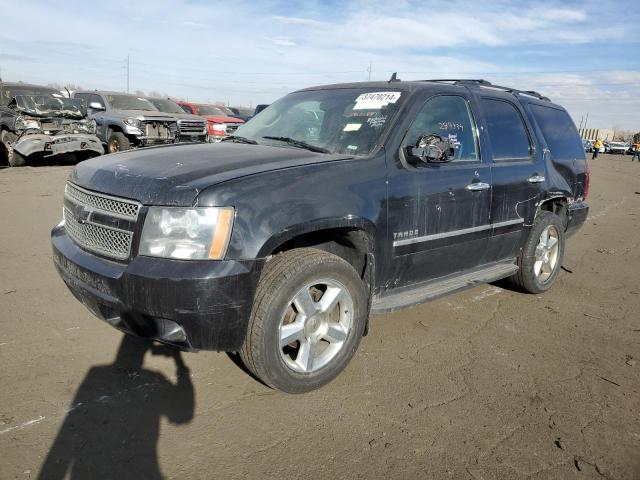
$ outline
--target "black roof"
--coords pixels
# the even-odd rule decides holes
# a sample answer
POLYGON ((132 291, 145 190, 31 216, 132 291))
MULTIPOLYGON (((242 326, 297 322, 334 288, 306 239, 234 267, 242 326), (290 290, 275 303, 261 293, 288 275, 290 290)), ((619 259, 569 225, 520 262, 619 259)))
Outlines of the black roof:
POLYGON ((442 89, 443 86, 448 86, 447 90, 454 91, 462 89, 482 89, 490 92, 492 91, 497 93, 502 92, 516 96, 525 96, 545 102, 551 102, 549 98, 533 90, 521 90, 514 88, 495 85, 488 81, 481 79, 433 79, 402 81, 392 76, 392 79, 388 81, 378 81, 356 82, 326 85, 306 88, 298 91, 308 91, 326 89, 370 88, 379 89, 392 89, 400 91, 409 92, 433 88, 442 89))

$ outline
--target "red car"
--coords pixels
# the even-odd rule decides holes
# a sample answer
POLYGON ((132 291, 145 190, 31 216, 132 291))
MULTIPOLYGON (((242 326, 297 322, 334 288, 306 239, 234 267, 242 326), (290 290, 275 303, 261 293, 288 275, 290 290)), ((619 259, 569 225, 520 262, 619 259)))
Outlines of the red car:
POLYGON ((219 142, 224 137, 232 134, 244 121, 234 117, 230 117, 217 106, 205 104, 199 104, 182 101, 175 102, 187 113, 202 116, 208 121, 208 128, 209 140, 213 142, 219 142))

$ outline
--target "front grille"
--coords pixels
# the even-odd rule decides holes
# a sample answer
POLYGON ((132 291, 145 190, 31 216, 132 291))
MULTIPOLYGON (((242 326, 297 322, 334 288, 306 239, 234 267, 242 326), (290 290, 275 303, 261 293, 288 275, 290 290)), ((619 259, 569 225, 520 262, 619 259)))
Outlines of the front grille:
POLYGON ((115 216, 133 219, 137 219, 140 207, 138 203, 133 201, 94 193, 81 188, 69 183, 65 184, 65 197, 77 204, 93 208, 115 216))
POLYGON ((238 128, 241 124, 240 123, 236 123, 234 124, 227 124, 226 129, 226 134, 228 135, 232 135, 238 128))
POLYGON ((179 131, 181 135, 203 135, 205 132, 205 122, 185 120, 179 120, 178 125, 179 131))
POLYGON ((134 235, 134 231, 141 205, 132 201, 95 193, 85 190, 70 183, 66 183, 65 192, 64 217, 66 230, 70 238, 82 248, 114 259, 125 260, 129 258, 134 235))
POLYGON ((171 140, 175 138, 177 131, 177 126, 176 122, 145 121, 142 121, 142 129, 147 139, 156 140, 171 140))
POLYGON ((69 209, 64 208, 65 229, 74 242, 83 248, 106 256, 122 260, 128 259, 130 253, 133 236, 133 232, 125 231, 107 227, 91 223, 79 223, 69 209))

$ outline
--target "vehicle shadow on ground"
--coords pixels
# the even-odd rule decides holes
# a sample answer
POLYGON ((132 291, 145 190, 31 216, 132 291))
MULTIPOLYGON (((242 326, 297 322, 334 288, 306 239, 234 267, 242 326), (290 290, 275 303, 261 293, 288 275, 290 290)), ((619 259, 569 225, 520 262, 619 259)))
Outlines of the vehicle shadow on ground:
POLYGON ((113 364, 91 367, 78 389, 74 400, 40 471, 40 479, 87 479, 114 479, 121 478, 158 479, 162 477, 158 460, 157 447, 161 417, 166 416, 169 421, 176 424, 189 423, 193 418, 195 406, 194 390, 189 371, 178 350, 164 346, 155 345, 150 341, 125 335, 113 364), (177 380, 174 384, 161 373, 143 368, 144 357, 149 350, 154 355, 165 355, 174 359, 177 370, 177 380))

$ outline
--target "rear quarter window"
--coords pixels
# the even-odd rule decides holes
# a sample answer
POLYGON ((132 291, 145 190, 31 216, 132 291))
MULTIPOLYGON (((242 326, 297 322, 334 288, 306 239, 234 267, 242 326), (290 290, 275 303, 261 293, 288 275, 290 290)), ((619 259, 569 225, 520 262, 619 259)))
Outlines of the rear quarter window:
POLYGON ((572 120, 566 111, 551 107, 531 104, 530 109, 534 118, 542 133, 552 157, 558 160, 571 160, 584 157, 584 153, 581 139, 572 120))

